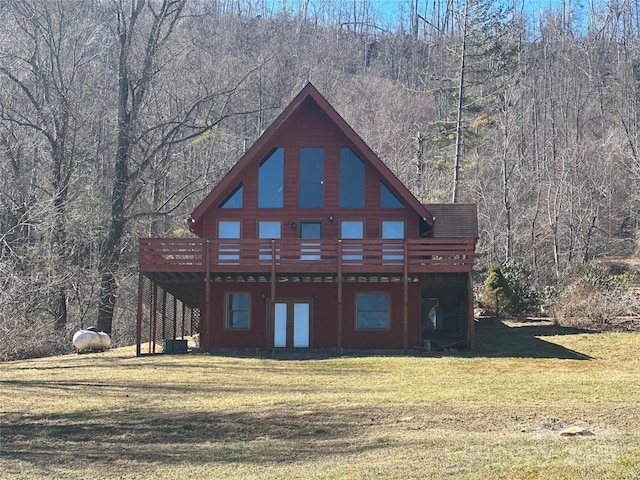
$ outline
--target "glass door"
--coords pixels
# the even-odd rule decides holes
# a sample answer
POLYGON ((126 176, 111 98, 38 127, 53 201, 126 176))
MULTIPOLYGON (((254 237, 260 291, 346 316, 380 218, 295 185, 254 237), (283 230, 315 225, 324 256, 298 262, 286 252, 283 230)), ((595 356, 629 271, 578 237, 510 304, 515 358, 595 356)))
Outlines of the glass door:
POLYGON ((274 347, 279 348, 283 348, 287 346, 287 303, 274 303, 274 347))
MULTIPOLYGON (((300 239, 318 239, 322 238, 322 223, 319 221, 300 221, 300 239)), ((320 243, 310 242, 303 242, 301 245, 301 250, 300 260, 321 260, 320 250, 320 243)))
POLYGON ((302 303, 293 303, 293 348, 309 348, 310 330, 310 304, 306 302, 302 303))
POLYGON ((310 335, 311 305, 309 301, 279 301, 274 304, 274 348, 308 348, 310 345, 310 335))

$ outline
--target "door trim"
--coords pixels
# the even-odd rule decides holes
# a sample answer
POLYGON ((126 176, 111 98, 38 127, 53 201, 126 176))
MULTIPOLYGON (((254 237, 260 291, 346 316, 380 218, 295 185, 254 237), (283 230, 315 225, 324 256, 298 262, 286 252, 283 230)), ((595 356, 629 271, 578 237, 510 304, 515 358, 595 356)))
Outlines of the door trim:
POLYGON ((302 349, 312 348, 313 342, 313 325, 314 299, 311 297, 277 297, 272 303, 269 299, 268 313, 269 311, 268 326, 269 336, 267 345, 271 348, 302 349), (306 304, 309 306, 308 333, 309 338, 307 347, 294 347, 294 324, 295 304, 306 304), (275 304, 287 304, 286 333, 286 347, 275 347, 275 341, 276 328, 275 325, 275 304))

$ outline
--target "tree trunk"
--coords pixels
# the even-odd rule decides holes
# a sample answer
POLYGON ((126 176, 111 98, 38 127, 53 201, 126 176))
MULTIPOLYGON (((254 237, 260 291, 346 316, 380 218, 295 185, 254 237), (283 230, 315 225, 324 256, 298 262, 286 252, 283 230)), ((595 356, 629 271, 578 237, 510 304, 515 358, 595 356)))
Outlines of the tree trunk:
POLYGON ((463 116, 464 100, 465 72, 467 37, 467 24, 469 8, 469 1, 466 1, 463 20, 463 34, 460 61, 458 92, 457 116, 456 129, 456 141, 453 178, 452 199, 452 203, 457 203, 459 199, 460 169, 463 152, 463 116))
POLYGON ((136 69, 129 69, 129 63, 135 58, 133 40, 138 31, 137 21, 147 6, 146 0, 131 0, 129 13, 125 11, 125 2, 117 3, 116 10, 118 27, 117 38, 119 49, 117 107, 118 112, 117 145, 111 204, 111 221, 106 239, 102 247, 99 266, 101 277, 98 311, 98 328, 111 335, 115 305, 117 297, 117 283, 116 276, 120 266, 123 239, 127 218, 127 198, 129 190, 139 173, 149 165, 147 161, 136 167, 131 169, 132 143, 133 134, 139 121, 140 107, 157 73, 154 65, 160 48, 169 39, 180 16, 186 0, 165 0, 159 5, 148 7, 153 18, 144 47, 144 53, 140 61, 142 68, 138 74, 133 73, 136 69))
POLYGON ((503 204, 505 215, 505 233, 506 237, 505 242, 505 261, 509 261, 512 256, 512 240, 513 234, 512 229, 511 212, 512 204, 511 206, 509 187, 509 168, 508 164, 509 138, 509 129, 508 100, 504 98, 504 117, 503 138, 502 161, 502 176, 503 198, 503 204))
POLYGON ((125 66, 125 72, 121 72, 118 100, 119 121, 118 126, 118 142, 114 184, 113 185, 111 207, 111 222, 107 238, 101 250, 100 264, 101 280, 98 310, 98 329, 110 335, 112 331, 113 314, 117 296, 117 283, 115 277, 120 264, 122 240, 126 221, 125 216, 125 210, 129 179, 128 162, 130 151, 130 115, 127 110, 127 104, 129 93, 125 66))

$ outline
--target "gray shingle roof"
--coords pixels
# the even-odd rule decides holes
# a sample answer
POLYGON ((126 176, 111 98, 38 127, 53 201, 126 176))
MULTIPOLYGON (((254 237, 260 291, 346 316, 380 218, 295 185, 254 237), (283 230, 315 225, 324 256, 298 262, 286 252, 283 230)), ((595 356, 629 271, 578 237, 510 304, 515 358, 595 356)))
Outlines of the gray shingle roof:
POLYGON ((434 219, 433 226, 435 238, 478 238, 477 205, 469 203, 445 203, 441 204, 424 204, 425 208, 430 212, 434 219))

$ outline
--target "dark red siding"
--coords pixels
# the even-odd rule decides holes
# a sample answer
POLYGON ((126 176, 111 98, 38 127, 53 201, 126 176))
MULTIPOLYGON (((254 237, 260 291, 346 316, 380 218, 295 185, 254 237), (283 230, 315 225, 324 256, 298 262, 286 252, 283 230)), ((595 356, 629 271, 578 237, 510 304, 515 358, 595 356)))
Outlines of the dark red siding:
MULTIPOLYGON (((345 283, 343 287, 343 347, 349 349, 403 349, 404 312, 403 283, 345 283), (390 293, 390 330, 356 330, 356 294, 365 292, 380 293, 390 293)), ((419 306, 420 302, 420 294, 418 284, 410 283, 408 287, 408 332, 407 339, 409 349, 420 344, 419 324, 414 320, 420 318, 419 306)))
MULTIPOLYGON (((380 209, 379 200, 381 175, 373 166, 365 162, 365 209, 339 209, 339 196, 340 148, 345 147, 353 148, 356 154, 364 158, 362 153, 357 151, 346 135, 329 122, 325 113, 314 103, 309 101, 305 106, 273 139, 273 148, 284 147, 284 207, 280 209, 257 209, 258 163, 254 163, 247 168, 242 179, 244 196, 242 209, 219 209, 217 205, 208 210, 203 220, 203 232, 205 237, 217 238, 217 221, 221 219, 242 220, 241 231, 242 238, 257 238, 257 220, 281 220, 283 227, 282 232, 283 238, 297 238, 299 234, 297 230, 290 228, 290 223, 299 224, 300 220, 319 220, 323 222, 323 238, 339 238, 339 230, 340 220, 365 220, 365 238, 380 238, 381 220, 406 220, 406 238, 417 238, 419 234, 419 218, 412 209, 380 209), (299 157, 300 147, 323 147, 325 151, 325 172, 324 209, 298 209, 299 157), (334 221, 328 220, 331 215, 334 221)), ((263 153, 265 157, 272 149, 265 149, 263 153)), ((236 188, 238 184, 230 186, 229 193, 236 188)))
MULTIPOLYGON (((269 283, 227 282, 213 284, 210 307, 211 317, 201 341, 205 348, 271 348, 273 344, 273 323, 269 283), (225 329, 225 299, 228 292, 247 292, 251 294, 251 327, 246 330, 225 329)), ((342 347, 348 349, 404 349, 404 284, 400 283, 343 283, 342 323, 342 347), (388 293, 390 297, 390 328, 383 330, 356 330, 356 293, 388 293)), ((298 299, 311 301, 310 348, 332 348, 338 346, 338 320, 339 316, 338 287, 337 283, 303 283, 297 284, 281 283, 276 285, 276 302, 298 299)), ((419 287, 417 283, 408 283, 407 324, 407 339, 409 349, 420 344, 419 324, 415 320, 420 318, 419 303, 419 287)))

